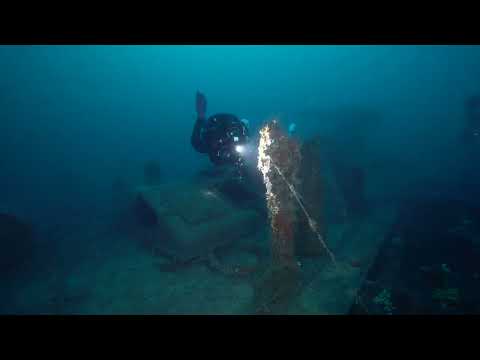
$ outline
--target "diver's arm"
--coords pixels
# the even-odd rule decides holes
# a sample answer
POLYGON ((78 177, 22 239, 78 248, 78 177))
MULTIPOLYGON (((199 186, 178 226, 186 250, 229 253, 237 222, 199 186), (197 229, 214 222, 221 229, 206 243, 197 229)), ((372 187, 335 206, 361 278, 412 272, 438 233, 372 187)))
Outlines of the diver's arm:
POLYGON ((202 130, 205 126, 206 120, 205 118, 198 117, 195 123, 191 137, 191 143, 194 149, 199 152, 202 153, 207 153, 207 147, 202 137, 202 130))
POLYGON ((208 152, 207 147, 202 137, 202 130, 205 126, 206 122, 205 112, 206 114, 206 106, 207 104, 205 96, 201 93, 197 91, 196 96, 196 105, 197 119, 194 126, 191 138, 191 143, 195 150, 201 153, 205 153, 208 152))

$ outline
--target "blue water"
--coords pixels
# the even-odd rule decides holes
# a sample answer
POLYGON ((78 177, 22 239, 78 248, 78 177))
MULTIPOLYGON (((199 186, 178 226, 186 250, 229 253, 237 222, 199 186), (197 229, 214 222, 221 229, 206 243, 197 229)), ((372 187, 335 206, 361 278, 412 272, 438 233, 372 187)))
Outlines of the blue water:
MULTIPOLYGON (((70 251, 79 254, 71 266, 79 268, 93 258, 89 252, 82 258, 78 251, 83 242, 99 246, 101 255, 109 252, 115 235, 99 234, 101 224, 114 222, 112 208, 112 184, 119 178, 130 188, 143 184, 144 163, 151 160, 159 162, 164 182, 189 181, 198 171, 211 167, 207 157, 194 151, 190 144, 190 137, 195 119, 195 94, 198 89, 206 95, 208 102, 207 114, 228 112, 249 120, 252 134, 256 135, 266 121, 276 118, 286 127, 293 121, 296 125, 296 138, 303 142, 316 135, 328 136, 338 144, 335 153, 353 163, 361 163, 367 175, 367 196, 374 208, 424 199, 456 200, 465 206, 480 207, 478 146, 472 149, 459 140, 467 119, 465 103, 469 97, 480 94, 480 46, 166 46, 0 46, 0 147, 0 213, 13 215, 34 227, 36 240, 44 252, 70 251), (90 239, 78 235, 78 227, 91 229, 90 239)), ((1 307, 2 313, 109 313, 140 313, 143 308, 125 307, 66 307, 61 309, 19 301, 25 291, 19 284, 37 284, 43 280, 32 275, 45 253, 34 249, 34 255, 26 258, 27 270, 12 271, 2 281, 10 302, 1 307)), ((152 313, 187 312, 188 306, 176 310, 167 301, 163 307, 144 310, 152 313)), ((219 312, 234 313, 241 310, 227 307, 219 312)), ((44 261, 51 267, 61 265, 50 259, 44 261)), ((193 308, 192 313, 201 312, 203 308, 193 308)), ((99 265, 107 262, 100 255, 99 265)))

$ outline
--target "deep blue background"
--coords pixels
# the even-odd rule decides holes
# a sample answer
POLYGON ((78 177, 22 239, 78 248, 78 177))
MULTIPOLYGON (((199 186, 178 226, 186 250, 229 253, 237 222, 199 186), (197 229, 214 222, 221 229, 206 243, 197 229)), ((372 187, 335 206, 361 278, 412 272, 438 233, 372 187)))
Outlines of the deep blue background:
POLYGON ((480 47, 476 46, 1 46, 0 51, 0 145, 0 211, 7 211, 36 222, 58 222, 84 213, 86 209, 94 213, 108 207, 111 185, 117 176, 123 176, 133 185, 141 181, 144 162, 151 159, 160 160, 165 176, 171 179, 183 179, 208 164, 208 160, 191 148, 189 139, 195 117, 194 104, 195 91, 200 88, 208 97, 208 113, 224 111, 249 119, 255 132, 263 122, 276 115, 283 123, 296 122, 299 136, 304 139, 316 133, 335 133, 338 138, 360 131, 358 126, 342 126, 329 114, 343 108, 354 106, 371 109, 379 114, 381 122, 366 125, 362 136, 366 136, 372 167, 368 181, 375 190, 403 194, 432 189, 431 183, 443 184, 437 188, 471 197, 471 189, 458 185, 464 182, 476 183, 475 161, 464 156, 457 139, 465 120, 465 102, 468 96, 480 93, 480 47))

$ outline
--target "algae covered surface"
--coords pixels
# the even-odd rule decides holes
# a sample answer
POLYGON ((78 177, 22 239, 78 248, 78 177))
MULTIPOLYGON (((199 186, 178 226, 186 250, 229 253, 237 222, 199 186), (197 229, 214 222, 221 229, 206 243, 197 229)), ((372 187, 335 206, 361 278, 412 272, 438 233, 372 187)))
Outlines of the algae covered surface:
MULTIPOLYGON (((11 290, 10 305, 2 307, 3 313, 36 314, 240 314, 274 313, 293 314, 327 314, 348 313, 364 271, 342 262, 335 269, 327 258, 298 258, 301 264, 292 299, 287 305, 265 311, 255 301, 255 293, 258 279, 268 273, 269 255, 269 230, 265 224, 252 236, 243 239, 241 246, 220 250, 217 256, 224 266, 237 267, 245 272, 234 276, 229 276, 211 268, 206 261, 193 262, 166 272, 162 267, 169 259, 146 250, 130 238, 98 229, 104 236, 96 240, 94 231, 81 226, 70 234, 70 241, 78 244, 79 250, 71 247, 56 250, 50 264, 45 264, 35 276, 27 278, 11 290), (84 255, 79 257, 80 250, 84 255)), ((342 229, 338 229, 338 235, 332 234, 332 246, 336 235, 340 245, 342 229)), ((376 231, 365 229, 365 236, 373 236, 376 231)))

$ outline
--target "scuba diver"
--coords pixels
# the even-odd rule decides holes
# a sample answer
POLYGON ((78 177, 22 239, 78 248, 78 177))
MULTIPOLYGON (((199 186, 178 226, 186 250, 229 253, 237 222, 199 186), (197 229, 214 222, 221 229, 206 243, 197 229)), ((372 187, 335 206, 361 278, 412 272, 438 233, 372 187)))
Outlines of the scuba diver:
POLYGON ((196 92, 196 107, 197 117, 191 137, 191 144, 197 152, 208 155, 210 160, 218 171, 213 171, 213 176, 218 177, 217 187, 239 206, 252 207, 258 208, 262 212, 266 212, 264 197, 265 191, 262 175, 257 169, 257 152, 249 133, 248 120, 240 120, 237 116, 227 113, 221 113, 206 117, 207 100, 202 93, 196 92))
POLYGON ((466 104, 467 118, 467 123, 464 130, 463 135, 463 141, 469 145, 480 144, 480 96, 473 96, 468 100, 466 104))
POLYGON ((245 162, 245 154, 247 150, 247 145, 249 141, 248 121, 238 119, 234 114, 223 113, 215 114, 206 119, 206 112, 207 102, 205 96, 201 93, 197 91, 196 98, 196 105, 197 119, 195 123, 191 137, 191 143, 196 152, 208 154, 210 160, 215 166, 229 165, 233 165, 236 169, 241 178, 244 172, 245 162))

